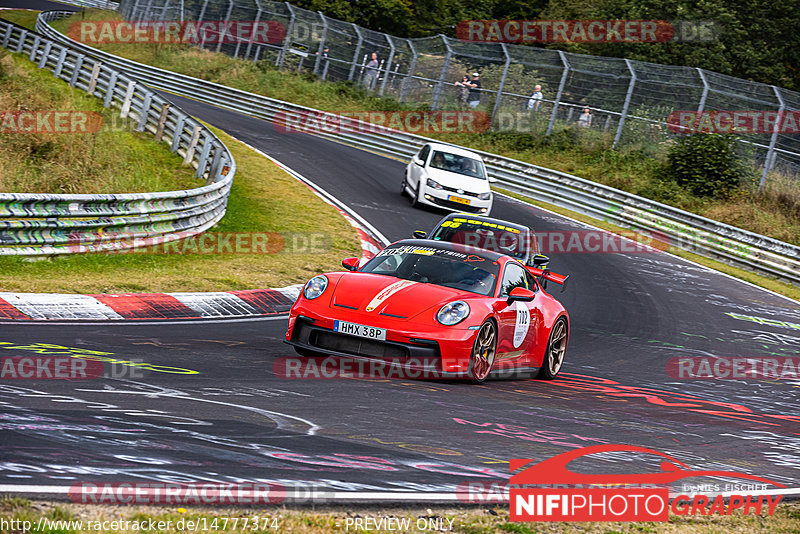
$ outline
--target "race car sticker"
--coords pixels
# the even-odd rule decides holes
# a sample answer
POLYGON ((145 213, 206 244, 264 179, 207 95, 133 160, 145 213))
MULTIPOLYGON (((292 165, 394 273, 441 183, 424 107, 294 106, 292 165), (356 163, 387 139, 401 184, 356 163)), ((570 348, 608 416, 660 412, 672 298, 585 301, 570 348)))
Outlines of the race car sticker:
POLYGON ((400 280, 388 286, 381 291, 367 304, 366 309, 367 312, 371 312, 392 295, 405 288, 416 283, 415 281, 407 280, 400 280))
POLYGON ((514 348, 518 348, 524 340, 528 332, 530 324, 530 311, 524 303, 518 301, 515 303, 516 311, 516 318, 513 342, 514 348))

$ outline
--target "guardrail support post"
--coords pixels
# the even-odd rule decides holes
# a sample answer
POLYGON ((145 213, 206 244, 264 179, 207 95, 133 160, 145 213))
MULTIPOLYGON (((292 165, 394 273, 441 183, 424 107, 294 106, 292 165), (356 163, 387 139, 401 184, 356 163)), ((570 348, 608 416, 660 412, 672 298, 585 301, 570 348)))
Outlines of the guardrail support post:
POLYGON ((169 103, 166 102, 161 104, 161 110, 155 135, 155 139, 156 143, 161 142, 166 124, 170 107, 169 103))
POLYGON ((67 49, 62 47, 59 54, 53 73, 55 77, 59 78, 66 58, 67 53, 67 49))
POLYGON ((187 148, 185 156, 183 161, 184 165, 188 165, 192 162, 201 131, 201 126, 199 125, 194 126, 193 131, 190 142, 187 148))
POLYGON ((283 67, 286 55, 293 37, 294 27, 296 20, 296 14, 292 5, 287 2, 283 2, 289 11, 290 17, 289 25, 287 29, 283 46, 276 61, 276 65, 279 69, 283 67))
POLYGON ((118 74, 116 70, 112 70, 110 76, 107 86, 103 104, 105 108, 109 108, 112 103, 115 91, 118 74))
POLYGON ((70 80, 69 84, 71 87, 75 87, 81 70, 85 59, 85 55, 81 54, 77 58, 74 67, 70 80))
POLYGON ((769 146, 764 162, 764 168, 760 180, 758 189, 760 193, 764 188, 768 171, 774 167, 775 153, 775 145, 776 143, 781 121, 782 121, 785 109, 785 103, 779 89, 775 86, 771 86, 779 104, 778 115, 778 119, 774 124, 769 146))
POLYGON ((148 91, 143 100, 140 112, 137 127, 137 131, 145 131, 148 117, 150 110, 150 106, 152 99, 152 93, 148 91))
POLYGON ((385 91, 386 86, 389 76, 391 68, 391 64, 394 58, 396 50, 392 38, 388 34, 384 34, 385 37, 390 47, 390 52, 388 57, 386 61, 386 67, 384 75, 379 92, 379 96, 383 96, 385 91))
POLYGON ((202 178, 205 173, 206 167, 212 144, 211 138, 207 135, 206 135, 203 142, 203 146, 198 162, 198 164, 195 176, 198 178, 202 178))
POLYGON ((3 48, 7 48, 9 43, 10 38, 12 33, 13 26, 10 25, 6 27, 6 29, 5 34, 2 43, 3 48))
POLYGON ((31 47, 31 51, 29 55, 29 59, 30 61, 35 63, 36 61, 36 54, 38 50, 38 48, 40 44, 40 38, 37 34, 34 39, 33 43, 31 47))
POLYGON ((133 95, 135 88, 136 82, 132 80, 128 82, 126 93, 121 107, 120 118, 126 118, 130 111, 132 100, 133 95))
POLYGON ((24 43, 26 38, 28 34, 28 30, 22 30, 18 39, 18 40, 15 52, 21 53, 23 50, 24 43))
POLYGON ((186 119, 186 115, 180 114, 176 122, 175 130, 173 136, 170 149, 175 154, 178 150, 183 134, 184 127, 186 119))
POLYGON ((88 95, 93 95, 96 88, 97 83, 100 71, 102 64, 98 61, 95 60, 87 90, 88 95))
MULTIPOLYGON (((322 24, 323 29, 319 44, 316 58, 313 70, 313 74, 317 75, 319 71, 319 67, 320 63, 323 59, 323 55, 326 41, 328 28, 328 24, 327 19, 321 11, 318 11, 322 24)), ((330 61, 329 57, 326 63, 330 61)))
POLYGON ((505 57, 505 62, 501 79, 498 88, 495 101, 490 119, 490 124, 494 124, 497 113, 500 107, 502 97, 502 93, 506 80, 511 61, 511 57, 508 51, 506 43, 500 43, 505 57))
POLYGON ((351 68, 348 76, 348 80, 352 81, 354 76, 357 64, 358 58, 361 52, 363 42, 363 38, 361 32, 356 24, 352 24, 354 30, 357 36, 357 43, 356 50, 353 57, 352 62, 351 68))
POLYGON ((38 68, 41 69, 45 67, 48 59, 50 55, 52 48, 52 42, 48 40, 45 46, 38 64, 37 65, 38 68))
POLYGON ((626 59, 625 60, 626 65, 630 71, 631 77, 620 117, 618 126, 612 146, 612 148, 616 148, 619 142, 624 126, 629 106, 631 100, 637 77, 630 60, 626 59))
POLYGON ((447 51, 444 60, 442 70, 436 85, 433 91, 431 106, 431 110, 436 111, 438 108, 439 101, 447 72, 449 67, 449 63, 452 55, 452 50, 445 35, 440 34, 447 51))
POLYGON ((401 83, 400 95, 398 99, 400 103, 404 102, 407 95, 407 92, 414 75, 414 71, 416 67, 417 57, 417 53, 415 48, 413 44, 410 40, 406 40, 407 43, 412 54, 412 58, 410 64, 408 73, 401 83))
POLYGON ((569 63, 564 52, 558 50, 558 53, 563 65, 562 75, 560 80, 548 125, 547 129, 545 133, 545 137, 549 136, 554 126, 559 106, 570 68, 569 63))
POLYGON ((206 185, 213 183, 218 175, 222 158, 222 151, 220 146, 214 145, 214 154, 212 162, 210 168, 207 180, 206 181, 206 185))

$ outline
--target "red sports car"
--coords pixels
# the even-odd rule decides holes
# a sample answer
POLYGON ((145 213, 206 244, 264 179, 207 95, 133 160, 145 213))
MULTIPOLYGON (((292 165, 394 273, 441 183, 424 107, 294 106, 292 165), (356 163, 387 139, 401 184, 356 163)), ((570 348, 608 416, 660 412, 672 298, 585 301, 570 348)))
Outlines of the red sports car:
MULTIPOLYGON (((440 377, 467 378, 479 383, 491 375, 528 374, 536 372, 540 378, 553 379, 561 370, 568 341, 569 321, 567 312, 559 301, 542 289, 534 273, 510 256, 457 244, 425 240, 403 240, 390 245, 358 269, 358 258, 348 258, 341 263, 349 272, 333 272, 316 276, 307 283, 290 311, 286 341, 302 355, 327 354, 399 362, 410 368, 422 366, 428 370, 432 361, 440 377)), ((562 284, 566 277, 537 269, 536 275, 562 284)))

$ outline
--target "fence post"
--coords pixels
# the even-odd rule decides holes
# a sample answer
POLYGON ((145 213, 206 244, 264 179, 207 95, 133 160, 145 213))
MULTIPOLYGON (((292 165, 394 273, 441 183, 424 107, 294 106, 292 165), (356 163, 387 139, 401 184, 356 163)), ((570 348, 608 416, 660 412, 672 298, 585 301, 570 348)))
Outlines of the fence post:
POLYGON ((414 75, 414 71, 416 67, 417 53, 412 41, 406 40, 407 43, 412 54, 412 57, 407 75, 401 83, 401 88, 399 98, 399 102, 404 103, 408 88, 414 75))
POLYGON ((98 78, 102 64, 98 61, 95 60, 87 90, 88 95, 93 95, 96 87, 98 78))
POLYGON ((438 109, 438 105, 444 83, 444 79, 447 73, 452 54, 452 50, 445 35, 440 34, 447 51, 444 60, 443 66, 436 86, 433 92, 431 106, 431 110, 435 111, 438 109))
POLYGON ((184 127, 187 117, 187 116, 182 113, 180 113, 177 120, 170 148, 171 152, 176 153, 180 147, 180 143, 182 139, 184 127))
POLYGON ((122 118, 126 118, 128 115, 131 107, 132 99, 136 84, 136 82, 131 79, 128 83, 126 93, 121 107, 120 116, 122 118))
POLYGON ((21 53, 23 50, 24 43, 27 36, 29 32, 28 30, 22 30, 18 39, 18 40, 15 52, 21 53))
POLYGON ((14 26, 8 25, 6 28, 5 34, 3 38, 2 44, 3 48, 7 48, 12 33, 13 27, 14 26))
POLYGON ((31 51, 29 55, 29 61, 34 62, 35 62, 36 58, 36 53, 37 53, 41 38, 37 35, 35 37, 31 47, 31 51))
POLYGON ((171 105, 168 102, 162 103, 161 112, 159 118, 155 135, 155 141, 159 143, 162 139, 170 106, 171 105))
MULTIPOLYGON (((258 26, 263 9, 262 8, 259 0, 255 0, 257 7, 257 11, 256 15, 254 19, 254 29, 258 26)), ((253 36, 251 33, 251 37, 248 44, 245 54, 245 59, 249 58, 250 56, 253 43, 253 36)), ((238 57, 239 48, 239 44, 238 42, 234 57, 238 57)), ((252 33, 255 34, 255 31, 252 33)))
POLYGON ((552 131, 563 92, 570 69, 569 63, 564 52, 558 50, 558 53, 563 65, 563 69, 561 78, 553 107, 546 132, 545 137, 549 136, 552 131))
POLYGON ((499 110, 502 97, 502 93, 512 58, 508 52, 507 45, 504 43, 500 43, 505 57, 505 62, 503 71, 499 86, 496 94, 496 98, 490 119, 490 124, 494 124, 495 118, 498 111, 499 110))
POLYGON ((150 110, 150 106, 152 99, 152 93, 148 91, 144 96, 139 118, 137 126, 137 131, 141 132, 145 131, 150 110))
POLYGON ((703 90, 698 107, 698 113, 703 113, 704 109, 707 98, 709 87, 704 73, 701 68, 696 68, 698 74, 703 84, 703 90))
POLYGON ((361 32, 356 24, 352 24, 357 36, 357 43, 356 50, 353 57, 352 62, 351 68, 348 76, 348 80, 352 81, 354 76, 357 63, 359 55, 360 55, 363 42, 363 38, 361 32))
POLYGON ((144 18, 140 20, 144 20, 148 21, 152 19, 152 15, 150 14, 152 6, 154 0, 149 0, 147 5, 144 10, 143 17, 144 18))
POLYGON ((80 72, 82 68, 85 57, 83 54, 79 54, 76 60, 69 84, 71 87, 75 87, 79 77, 80 72))
POLYGON ((55 68, 53 72, 55 77, 60 77, 61 72, 63 68, 67 53, 67 48, 61 47, 58 59, 57 60, 55 68))
POLYGON ((204 0, 199 14, 196 22, 199 29, 201 23, 203 22, 207 7, 209 0, 204 0))
POLYGON ((295 11, 292 5, 285 1, 285 5, 290 13, 290 19, 285 38, 284 44, 281 51, 279 52, 276 64, 280 70, 282 67, 292 39, 296 17, 295 11))
POLYGON ((42 53, 38 66, 41 69, 45 67, 50 54, 52 49, 52 45, 53 45, 52 41, 48 41, 45 46, 44 50, 42 53))
POLYGON ((631 74, 631 78, 624 103, 614 140, 612 144, 612 148, 616 148, 621 137, 630 102, 637 77, 630 60, 625 59, 625 62, 631 74))
POLYGON ((765 184, 768 171, 774 167, 775 151, 775 145, 776 143, 781 121, 785 110, 785 103, 780 93, 779 89, 775 86, 771 86, 776 97, 779 103, 778 118, 774 125, 767 154, 765 158, 763 171, 760 180, 758 190, 762 191, 765 184))
POLYGON ((198 166, 196 172, 196 178, 202 178, 205 172, 212 144, 212 139, 210 135, 206 135, 204 138, 203 147, 200 155, 198 159, 198 166))
POLYGON ((184 165, 188 165, 192 162, 197 143, 198 143, 202 127, 199 124, 194 126, 192 135, 183 161, 184 165))
POLYGON ((318 74, 320 62, 323 60, 323 54, 325 46, 325 42, 327 37, 328 26, 327 19, 321 11, 317 11, 318 15, 319 15, 322 22, 323 29, 319 44, 316 58, 313 70, 313 72, 316 76, 318 74))
POLYGON ((234 6, 233 0, 228 0, 229 5, 223 24, 222 28, 222 32, 218 34, 218 41, 217 46, 215 51, 218 52, 221 50, 221 47, 228 31, 228 26, 230 18, 231 13, 234 6))
POLYGON ((386 67, 384 77, 379 91, 379 95, 383 97, 385 90, 386 86, 389 76, 391 69, 391 64, 394 58, 396 50, 392 38, 388 34, 384 34, 384 35, 390 47, 390 52, 387 60, 386 61, 386 67))

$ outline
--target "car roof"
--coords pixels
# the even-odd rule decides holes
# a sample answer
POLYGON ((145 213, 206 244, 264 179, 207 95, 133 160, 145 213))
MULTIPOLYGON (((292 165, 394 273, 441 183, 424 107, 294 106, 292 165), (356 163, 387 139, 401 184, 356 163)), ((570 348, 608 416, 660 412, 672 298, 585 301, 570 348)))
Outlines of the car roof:
MULTIPOLYGON (((444 250, 448 250, 456 252, 463 253, 465 245, 457 244, 444 241, 437 241, 425 239, 405 239, 391 244, 390 246, 406 246, 410 245, 414 246, 435 248, 444 250)), ((504 254, 476 247, 470 247, 469 253, 481 256, 488 260, 495 261, 502 258, 507 258, 517 262, 515 258, 504 254)))
POLYGON ((434 150, 451 153, 454 154, 464 156, 483 161, 483 159, 480 155, 476 153, 463 148, 451 145, 440 143, 427 143, 434 150))
POLYGON ((434 229, 439 227, 444 221, 451 220, 455 218, 465 218, 494 224, 498 224, 517 229, 523 231, 533 233, 532 229, 524 225, 495 218, 460 212, 459 212, 449 214, 439 221, 434 229))

